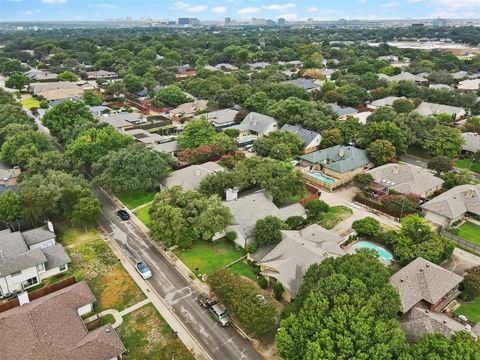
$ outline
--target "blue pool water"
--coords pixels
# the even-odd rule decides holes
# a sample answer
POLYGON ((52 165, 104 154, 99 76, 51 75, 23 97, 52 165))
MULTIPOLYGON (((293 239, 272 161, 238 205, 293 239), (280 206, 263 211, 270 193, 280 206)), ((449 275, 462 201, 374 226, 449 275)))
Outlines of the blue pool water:
POLYGON ((327 183, 325 184, 333 185, 335 182, 336 181, 332 179, 324 176, 320 173, 316 172, 311 172, 310 175, 315 178, 321 181, 327 183))
POLYGON ((352 246, 355 248, 366 248, 376 250, 379 255, 381 259, 387 262, 389 262, 393 261, 393 255, 388 251, 382 247, 379 246, 373 243, 366 241, 359 241, 352 246))

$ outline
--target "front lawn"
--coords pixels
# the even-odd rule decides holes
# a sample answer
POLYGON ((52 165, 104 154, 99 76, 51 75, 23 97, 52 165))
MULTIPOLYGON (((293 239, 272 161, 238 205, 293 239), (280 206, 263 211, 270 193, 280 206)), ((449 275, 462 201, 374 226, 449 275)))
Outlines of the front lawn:
POLYGON ((429 153, 420 147, 416 146, 412 146, 407 149, 407 154, 421 158, 426 159, 431 159, 432 157, 429 153))
POLYGON ((462 304, 455 312, 456 315, 462 315, 466 316, 469 320, 475 323, 477 323, 480 319, 480 297, 475 300, 471 302, 467 303, 462 303, 462 304))
POLYGON ((20 102, 22 105, 24 107, 29 110, 33 108, 39 108, 40 106, 40 102, 36 99, 32 97, 28 97, 30 98, 25 98, 20 101, 20 102))
POLYGON ((211 241, 197 240, 191 249, 186 250, 178 249, 174 250, 174 252, 180 259, 184 263, 188 266, 190 270, 198 275, 203 274, 210 274, 245 255, 245 251, 235 247, 234 243, 226 241, 211 241), (198 267, 198 271, 194 270, 198 267))
POLYGON ((322 220, 318 223, 327 230, 331 229, 337 225, 337 224, 351 216, 353 212, 352 209, 342 205, 337 206, 331 206, 328 212, 322 216, 322 220))
POLYGON ((467 221, 459 227, 458 226, 458 230, 457 235, 464 239, 465 239, 473 243, 480 245, 480 225, 475 224, 467 221))
POLYGON ((470 159, 464 158, 466 159, 460 159, 455 162, 455 167, 463 169, 469 169, 470 167, 470 171, 477 173, 480 173, 480 162, 473 161, 472 164, 470 159), (471 162, 471 166, 470 164, 471 162))
POLYGON ((64 247, 65 246, 72 246, 90 242, 97 239, 100 239, 100 235, 97 229, 93 227, 84 228, 76 227, 70 225, 66 223, 59 223, 55 225, 58 235, 58 241, 62 243, 64 247))
POLYGON ((149 202, 153 201, 156 192, 148 191, 132 191, 128 192, 121 192, 116 194, 122 203, 130 209, 134 209, 141 205, 145 204, 149 202))
POLYGON ((194 360, 193 356, 181 341, 175 337, 171 329, 152 304, 149 304, 123 317, 123 322, 121 326, 116 329, 117 332, 128 351, 122 358, 126 360, 135 359, 159 359, 194 360))
POLYGON ((239 261, 228 267, 228 269, 229 269, 236 273, 240 275, 248 278, 256 282, 257 276, 255 272, 255 268, 252 264, 251 266, 245 259, 240 261, 239 261))
POLYGON ((142 208, 134 212, 134 213, 139 219, 141 221, 149 228, 151 227, 151 221, 149 213, 149 209, 151 208, 151 204, 147 206, 142 208))

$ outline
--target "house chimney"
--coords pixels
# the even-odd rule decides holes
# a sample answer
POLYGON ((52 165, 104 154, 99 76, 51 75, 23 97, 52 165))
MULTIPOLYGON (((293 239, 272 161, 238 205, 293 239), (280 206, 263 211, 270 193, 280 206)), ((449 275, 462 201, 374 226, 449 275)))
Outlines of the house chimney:
POLYGON ((343 158, 345 154, 345 152, 342 146, 339 151, 338 156, 341 158, 343 158))
POLYGON ((234 188, 230 188, 226 189, 226 200, 227 202, 235 200, 238 198, 238 189, 234 188))
POLYGON ((196 168, 195 171, 195 175, 198 177, 202 176, 201 175, 201 170, 198 168, 196 168))
POLYGON ((398 165, 394 165, 393 170, 393 174, 397 175, 399 172, 399 167, 398 165))
POLYGON ((28 292, 24 291, 18 295, 19 305, 21 306, 30 303, 29 298, 28 292))
POLYGON ((21 173, 21 168, 19 166, 14 166, 13 168, 14 174, 17 178, 21 173))
POLYGON ((54 233, 54 229, 53 225, 51 221, 48 221, 47 224, 48 230, 53 233, 54 233))

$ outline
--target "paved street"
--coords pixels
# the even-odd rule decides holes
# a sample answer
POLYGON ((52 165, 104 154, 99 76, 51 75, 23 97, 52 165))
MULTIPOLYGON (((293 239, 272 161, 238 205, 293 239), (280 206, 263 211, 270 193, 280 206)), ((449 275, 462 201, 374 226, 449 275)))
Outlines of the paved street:
POLYGON ((144 234, 130 221, 122 222, 116 214, 117 206, 103 191, 97 189, 93 192, 101 202, 103 206, 102 214, 99 219, 99 224, 110 233, 112 237, 123 250, 132 260, 143 259, 152 269, 153 277, 147 282, 173 309, 178 317, 211 357, 218 360, 235 359, 262 359, 247 340, 242 337, 233 327, 222 328, 210 317, 208 313, 195 302, 197 292, 189 280, 184 277, 148 240, 144 234))

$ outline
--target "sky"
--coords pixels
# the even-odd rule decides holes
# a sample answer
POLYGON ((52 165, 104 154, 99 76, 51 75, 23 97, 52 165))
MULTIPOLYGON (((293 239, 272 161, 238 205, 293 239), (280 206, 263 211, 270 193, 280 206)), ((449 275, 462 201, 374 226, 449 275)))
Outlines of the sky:
POLYGON ((180 17, 195 17, 201 20, 223 20, 225 16, 234 19, 266 18, 275 20, 280 17, 290 20, 303 20, 307 18, 313 18, 317 20, 358 19, 387 19, 444 18, 480 18, 480 0, 318 0, 276 1, 248 0, 197 0, 175 1, 151 0, 0 0, 0 21, 26 21, 69 20, 73 21, 88 20, 103 20, 109 18, 120 18, 131 17, 135 19, 142 17, 149 17, 155 19, 176 19, 180 17))

